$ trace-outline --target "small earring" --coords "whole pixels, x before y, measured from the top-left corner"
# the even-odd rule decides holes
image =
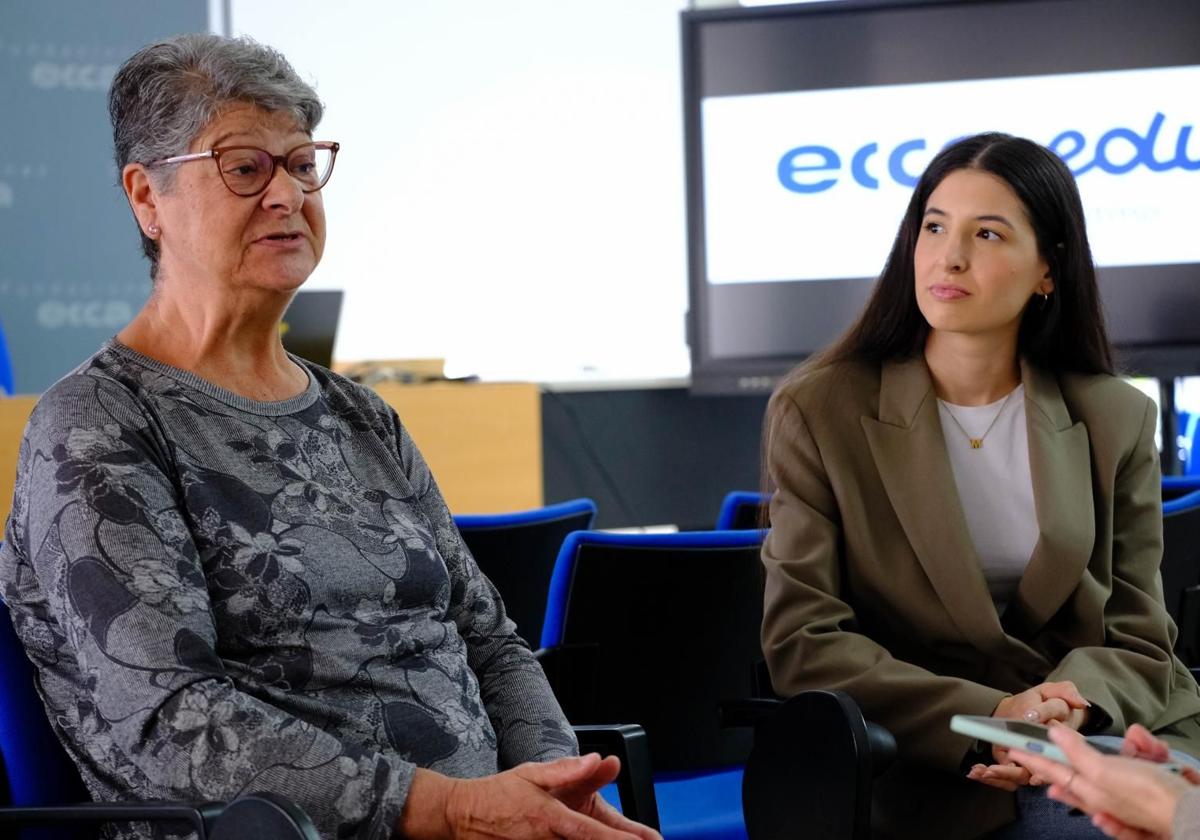
[[[1049,293],[1042,293],[1043,303],[1047,303],[1049,298]]]
[[[147,227],[147,231],[150,237],[158,237],[161,233],[161,228],[156,224],[151,223]]]

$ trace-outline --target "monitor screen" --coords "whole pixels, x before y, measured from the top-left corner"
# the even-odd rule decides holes
[[[289,352],[327,368],[331,368],[336,335],[343,298],[343,290],[301,290],[295,294],[280,324],[280,336],[285,349]]]
[[[1118,0],[929,0],[922,2],[847,2],[684,13],[685,122],[688,156],[690,308],[689,336],[695,389],[708,392],[767,390],[784,371],[838,337],[860,312],[885,261],[916,179],[938,150],[958,138],[983,131],[1000,131],[1032,138],[1057,152],[1078,178],[1111,337],[1129,368],[1152,374],[1177,375],[1200,370],[1200,196],[1200,3],[1165,0],[1132,4]]]

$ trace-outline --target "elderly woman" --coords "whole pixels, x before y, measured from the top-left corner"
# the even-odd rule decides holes
[[[654,833],[621,817],[595,794],[616,775],[615,759],[578,758],[575,738],[535,661],[463,544],[425,463],[395,413],[372,392],[284,352],[277,328],[293,294],[316,268],[325,246],[322,190],[330,176],[339,144],[312,139],[323,105],[280,54],[248,40],[189,34],[146,47],[121,66],[109,94],[117,163],[154,277],[153,294],[131,324],[43,395],[22,444],[14,505],[0,558],[0,578],[16,627],[35,666],[53,726],[96,799],[226,799],[250,789],[278,791],[302,806],[328,837],[450,836],[652,838]]]

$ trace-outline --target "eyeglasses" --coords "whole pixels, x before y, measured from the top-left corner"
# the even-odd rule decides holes
[[[301,145],[282,155],[273,155],[260,148],[248,146],[217,147],[206,151],[170,157],[146,164],[150,168],[212,158],[223,181],[230,191],[239,196],[252,197],[264,192],[273,178],[277,165],[283,165],[286,171],[300,186],[304,194],[320,190],[329,180],[340,144],[336,142],[320,141]]]

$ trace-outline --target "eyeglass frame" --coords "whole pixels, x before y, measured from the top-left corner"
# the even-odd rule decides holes
[[[295,152],[306,147],[329,150],[331,156],[329,169],[321,183],[312,189],[306,189],[301,184],[301,191],[307,195],[319,191],[328,183],[333,171],[340,143],[333,141],[311,141],[298,145],[282,155],[272,155],[266,150],[256,146],[242,145],[215,147],[202,152],[184,154],[161,159],[145,164],[146,168],[153,168],[212,158],[217,167],[218,174],[222,182],[231,193],[240,197],[255,197],[265,192],[270,185],[278,168],[281,163],[287,173],[287,160]],[[252,193],[245,194],[237,192],[229,185],[220,169],[219,159],[221,154],[238,150],[250,150],[261,152],[271,159],[272,168],[262,187]],[[288,172],[289,176],[298,183],[301,182]]]

